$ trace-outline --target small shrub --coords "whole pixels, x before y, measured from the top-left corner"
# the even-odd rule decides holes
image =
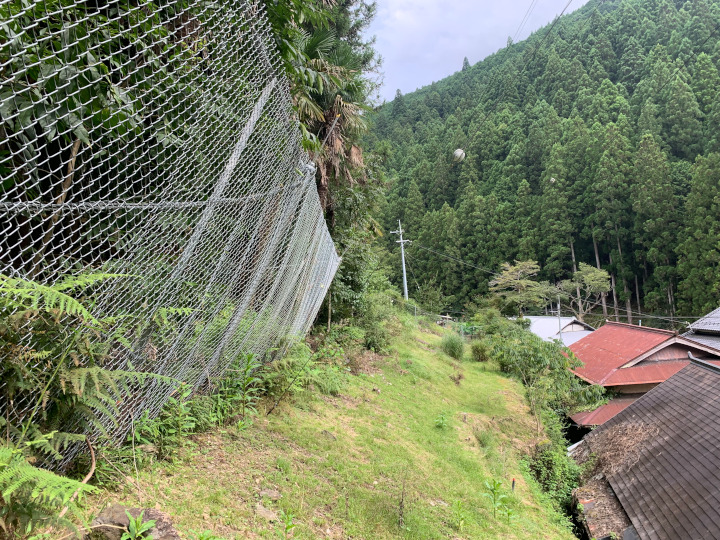
[[[442,413],[438,415],[435,420],[435,424],[436,428],[441,429],[445,429],[448,425],[448,423],[447,418],[445,413]]]
[[[443,336],[441,343],[441,348],[444,353],[457,360],[462,360],[464,349],[464,343],[462,337],[455,333],[448,333]]]
[[[214,409],[213,397],[206,395],[196,395],[188,404],[190,415],[196,420],[195,429],[199,432],[204,432],[209,430],[220,423]]]
[[[489,348],[487,343],[482,340],[476,340],[470,343],[471,356],[474,361],[479,362],[486,362],[490,360]]]
[[[567,510],[571,508],[572,491],[579,483],[580,469],[574,461],[568,456],[564,446],[547,441],[536,446],[532,454],[529,464],[530,470],[542,488],[562,509]]]
[[[479,429],[474,429],[473,434],[478,443],[481,448],[488,449],[493,448],[495,444],[495,439],[494,435],[491,431],[487,430]]]

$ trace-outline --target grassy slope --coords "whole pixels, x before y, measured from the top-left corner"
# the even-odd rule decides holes
[[[223,538],[283,538],[281,522],[272,523],[255,514],[258,501],[269,509],[294,514],[294,538],[574,538],[561,524],[562,518],[548,508],[537,488],[525,479],[518,461],[536,437],[535,425],[525,405],[519,385],[486,366],[470,362],[456,363],[438,351],[440,337],[416,329],[397,339],[391,356],[377,359],[366,373],[353,377],[341,396],[320,398],[281,407],[242,433],[232,429],[197,437],[194,445],[181,451],[175,464],[161,463],[139,474],[139,488],[130,480],[122,493],[106,493],[94,501],[97,507],[110,500],[167,510],[182,531],[210,529]],[[483,481],[492,478],[503,480],[503,489],[517,516],[508,525],[505,519],[493,519]],[[276,489],[283,494],[277,503],[259,495],[261,489]],[[404,527],[399,526],[400,503],[404,485]],[[517,479],[515,494],[508,493],[512,477]],[[446,420],[446,427],[435,426],[441,414]],[[458,386],[450,377],[459,374],[463,377]]]

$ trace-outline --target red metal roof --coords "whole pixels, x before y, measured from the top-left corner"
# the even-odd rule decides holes
[[[670,331],[607,321],[607,323],[589,335],[574,343],[569,348],[585,366],[573,371],[580,377],[590,382],[607,386],[606,381],[617,369],[666,341],[672,339],[676,334]]]
[[[570,417],[577,425],[590,427],[601,425],[626,408],[643,394],[632,394],[634,395],[621,396],[610,400],[607,404],[603,405],[592,411],[588,411],[575,414]]]
[[[602,382],[603,386],[615,386],[658,383],[663,382],[689,364],[689,359],[684,361],[666,362],[662,362],[654,364],[641,364],[632,367],[615,370]],[[712,361],[713,365],[719,362]]]

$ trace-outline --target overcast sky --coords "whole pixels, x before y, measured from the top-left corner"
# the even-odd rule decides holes
[[[472,65],[506,45],[507,37],[514,37],[515,43],[525,38],[533,31],[550,22],[565,6],[566,0],[378,0],[378,12],[368,33],[377,37],[376,47],[383,59],[384,84],[380,91],[380,99],[391,100],[399,88],[404,94],[443,78],[461,69],[463,59],[466,55]],[[588,0],[572,0],[568,13],[582,6]],[[532,3],[532,10],[519,33],[515,35]]]

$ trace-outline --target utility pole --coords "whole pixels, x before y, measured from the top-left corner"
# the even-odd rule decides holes
[[[400,243],[401,247],[401,254],[403,277],[403,288],[404,296],[405,300],[408,300],[408,291],[407,286],[406,271],[404,249],[404,243],[409,242],[409,240],[403,240],[403,232],[400,220],[398,220],[399,228],[397,231],[391,231],[391,234],[398,234],[400,239],[395,243]]]
[[[559,334],[559,338],[562,343],[562,328],[561,313],[561,309],[560,296],[558,295],[557,299],[558,301],[558,305],[557,303],[558,309],[558,316]]]

